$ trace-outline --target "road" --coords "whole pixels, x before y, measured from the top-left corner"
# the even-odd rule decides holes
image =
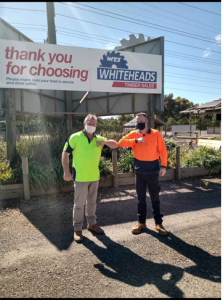
[[[206,190],[202,184],[202,180],[184,180],[178,185],[172,181],[161,183],[161,191],[160,198],[162,210],[164,214],[164,225],[169,232],[168,237],[160,236],[155,232],[150,203],[148,198],[147,230],[139,235],[131,235],[131,229],[136,222],[137,197],[133,185],[119,187],[116,191],[112,188],[99,189],[97,210],[98,222],[105,231],[105,235],[97,236],[87,231],[85,221],[83,233],[85,237],[83,244],[76,244],[73,240],[73,233],[71,220],[73,197],[73,193],[51,195],[33,198],[29,201],[17,200],[6,200],[0,202],[0,251],[1,255],[0,268],[0,297],[103,297],[166,298],[170,297],[215,298],[221,298],[221,196],[221,182],[220,178],[207,177],[208,185]]]

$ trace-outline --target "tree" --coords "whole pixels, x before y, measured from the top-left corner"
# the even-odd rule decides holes
[[[168,121],[170,118],[175,120],[175,124],[187,124],[189,123],[189,114],[185,114],[185,115],[180,114],[180,111],[186,110],[195,106],[196,105],[192,102],[185,98],[178,97],[174,99],[173,100],[173,95],[171,92],[169,95],[165,95],[164,98],[164,112],[160,112],[156,113],[158,117],[159,117],[170,125]],[[170,122],[173,123],[173,121]],[[173,125],[175,125],[174,124],[170,124]]]

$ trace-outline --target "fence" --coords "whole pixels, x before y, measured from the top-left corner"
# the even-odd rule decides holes
[[[16,184],[6,185],[0,186],[0,200],[12,199],[17,198],[29,200],[31,196],[38,196],[46,194],[50,194],[62,192],[72,192],[74,188],[72,181],[70,185],[65,186],[61,189],[55,188],[51,188],[47,191],[35,190],[30,190],[29,179],[29,175],[28,158],[23,155],[22,160],[23,184]],[[177,182],[181,182],[181,178],[186,178],[196,176],[201,176],[208,175],[210,172],[215,173],[220,173],[221,169],[221,165],[210,170],[203,168],[198,167],[180,168],[180,146],[176,146],[176,168],[171,169],[167,170],[165,176],[159,177],[159,181],[172,180]],[[99,182],[99,187],[110,187],[117,188],[120,186],[126,185],[135,184],[135,177],[134,173],[118,173],[117,162],[117,150],[113,150],[112,152],[113,174],[108,176],[104,178],[102,177]]]
[[[191,125],[191,129],[190,130],[190,125],[172,125],[172,133],[174,136],[175,132],[185,132],[192,131],[196,131],[196,125]]]
[[[221,132],[221,128],[219,127],[207,127],[207,134],[220,134]]]
[[[7,142],[6,139],[6,132],[4,132],[0,131],[0,141],[1,139],[5,142]],[[16,141],[19,141],[20,139],[20,133],[18,130],[16,133]]]

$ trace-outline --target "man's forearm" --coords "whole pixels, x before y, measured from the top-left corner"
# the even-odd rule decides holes
[[[114,140],[107,140],[109,141],[104,141],[104,144],[109,147],[109,148],[114,149],[118,148],[118,143]]]
[[[68,173],[70,172],[69,169],[69,157],[68,153],[64,152],[62,154],[62,164],[64,172],[64,173]]]

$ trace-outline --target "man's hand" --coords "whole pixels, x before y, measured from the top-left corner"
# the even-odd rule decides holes
[[[145,141],[143,137],[139,138],[137,140],[138,143],[144,143]]]
[[[65,181],[71,181],[72,180],[72,176],[70,172],[68,173],[64,173],[64,176],[63,177]]]
[[[96,141],[96,143],[97,147],[101,146],[105,144],[105,141]]]
[[[161,168],[160,171],[159,176],[164,176],[166,173],[166,169],[165,168]]]

